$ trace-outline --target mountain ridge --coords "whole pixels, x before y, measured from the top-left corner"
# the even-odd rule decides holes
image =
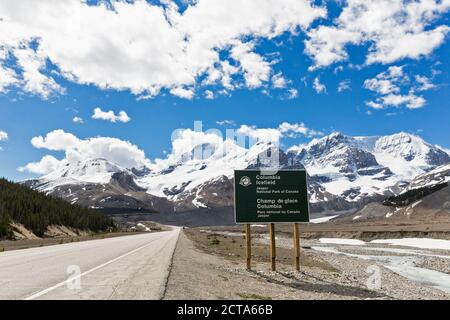
[[[33,188],[48,193],[56,195],[86,206],[103,207],[105,197],[84,196],[83,202],[70,189],[77,189],[76,194],[83,194],[86,186],[95,186],[96,192],[124,198],[122,206],[132,209],[131,201],[140,209],[153,210],[157,212],[176,212],[199,209],[230,206],[233,202],[232,182],[234,169],[257,168],[274,165],[278,168],[304,168],[308,171],[311,208],[314,213],[329,211],[341,212],[360,209],[370,202],[377,201],[400,194],[416,176],[429,172],[441,165],[450,163],[450,156],[443,150],[424,141],[421,137],[402,132],[387,136],[350,136],[335,132],[329,135],[289,149],[285,152],[272,142],[259,142],[248,148],[241,147],[229,140],[213,143],[201,143],[176,158],[172,157],[142,168],[122,168],[105,159],[88,159],[78,163],[68,164],[43,177],[25,182]],[[119,174],[122,187],[117,189],[113,185],[118,183],[117,179],[112,179]],[[66,190],[62,195],[61,188]],[[121,207],[119,200],[116,204]]]

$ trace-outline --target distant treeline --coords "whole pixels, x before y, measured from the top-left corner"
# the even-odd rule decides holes
[[[431,187],[424,187],[410,190],[399,195],[391,197],[387,199],[383,203],[383,205],[390,206],[399,207],[403,207],[408,206],[417,201],[425,197],[426,196],[438,191],[450,185],[449,183],[441,183],[443,184],[438,184]]]
[[[97,232],[105,231],[114,228],[113,220],[102,213],[76,205],[71,204],[62,199],[51,197],[22,185],[10,182],[5,179],[0,178],[0,238],[7,238],[11,236],[10,222],[12,221],[23,224],[24,226],[38,236],[43,236],[49,225],[62,225],[75,228]]]

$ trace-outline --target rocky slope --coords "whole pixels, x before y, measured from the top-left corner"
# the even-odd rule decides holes
[[[427,173],[420,175],[413,179],[406,189],[396,196],[390,197],[379,203],[374,202],[369,204],[359,211],[352,214],[341,216],[333,220],[336,222],[343,222],[350,221],[365,222],[370,221],[372,222],[379,221],[395,223],[400,221],[404,222],[425,223],[429,223],[450,222],[450,163],[439,167]]]

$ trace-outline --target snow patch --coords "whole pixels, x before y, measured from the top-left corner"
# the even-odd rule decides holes
[[[450,240],[429,239],[427,238],[403,238],[401,239],[387,239],[373,240],[369,243],[378,244],[387,244],[401,246],[414,247],[424,249],[433,249],[446,250],[450,250]]]
[[[367,243],[361,240],[355,239],[335,238],[320,238],[319,241],[324,244],[333,244],[352,245],[364,245]]]
[[[311,219],[310,222],[315,224],[328,222],[329,221],[336,217],[340,216],[338,215],[331,215],[333,216],[328,216],[319,218]]]

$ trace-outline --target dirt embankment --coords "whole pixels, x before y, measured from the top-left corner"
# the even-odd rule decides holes
[[[269,248],[263,243],[254,240],[252,251],[253,255],[252,271],[245,270],[245,245],[243,236],[232,232],[228,234],[214,232],[214,230],[186,229],[180,236],[173,260],[173,264],[164,299],[358,299],[445,299],[450,297],[441,291],[414,283],[386,269],[382,269],[384,281],[379,289],[368,289],[367,283],[369,275],[367,271],[372,264],[371,262],[353,258],[318,252],[307,246],[301,249],[301,272],[295,272],[292,263],[292,251],[283,247],[277,248],[277,272],[269,271]]]
[[[137,234],[148,232],[157,232],[170,230],[170,227],[166,226],[150,221],[140,221],[137,223],[130,223],[121,227],[119,231],[115,232],[96,233],[58,225],[49,225],[43,237],[39,237],[19,223],[12,223],[13,231],[13,239],[6,240],[0,240],[0,252],[12,250],[23,249],[74,242],[84,241],[107,238]]]
[[[75,242],[86,241],[98,239],[102,239],[121,236],[124,236],[132,234],[138,234],[139,232],[134,233],[126,232],[114,232],[112,233],[100,233],[88,235],[70,236],[66,236],[43,238],[30,239],[8,240],[4,240],[0,241],[0,252],[13,250],[26,249],[36,247],[41,247],[45,246],[62,244],[66,243]]]
[[[71,237],[86,236],[92,233],[90,232],[61,225],[49,225],[45,233],[44,232],[44,237]],[[11,224],[13,236],[13,240],[36,240],[40,238],[22,224],[14,222]]]

